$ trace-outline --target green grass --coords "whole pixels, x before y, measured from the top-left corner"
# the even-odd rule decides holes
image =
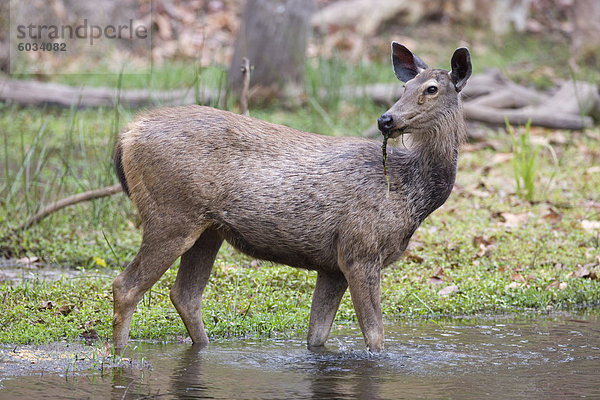
[[[592,306],[600,303],[600,289],[598,259],[600,252],[600,233],[583,229],[583,221],[600,221],[600,173],[593,169],[600,161],[600,131],[597,127],[586,132],[565,132],[566,143],[552,144],[555,154],[542,147],[536,157],[536,176],[529,182],[536,194],[534,201],[524,201],[517,193],[511,159],[512,143],[508,134],[489,131],[488,138],[496,147],[461,153],[456,189],[446,204],[425,221],[415,234],[409,254],[382,273],[382,306],[386,320],[480,313],[490,313]],[[0,103],[1,160],[0,169],[0,250],[11,258],[36,257],[47,266],[80,271],[78,275],[47,282],[25,274],[23,281],[0,283],[0,342],[25,343],[77,338],[93,329],[101,339],[110,337],[112,307],[111,280],[135,254],[141,238],[136,213],[130,201],[122,194],[62,209],[25,232],[15,228],[46,203],[71,194],[116,183],[110,162],[115,134],[132,118],[135,111],[125,108],[76,109],[32,108]],[[204,297],[204,321],[210,337],[285,334],[305,330],[316,273],[263,262],[257,270],[250,265],[252,260],[224,245],[220,252]],[[338,59],[308,61],[305,102],[290,109],[273,103],[268,109],[250,109],[252,116],[306,130],[332,135],[357,135],[371,126],[385,108],[366,99],[345,99],[340,86],[395,80],[390,66],[382,63],[350,65]],[[134,316],[131,335],[135,338],[172,339],[187,334],[167,295],[178,269],[175,264],[141,301]],[[122,87],[168,88],[206,86],[218,89],[222,83],[222,66],[199,70],[192,64],[174,63],[151,74],[150,81],[133,81],[123,75]],[[496,47],[474,54],[475,64],[501,65],[509,71],[520,71],[524,54],[507,48],[503,53]],[[347,293],[337,315],[336,324],[355,324],[355,315]],[[56,78],[68,83],[107,84],[93,78],[66,76]],[[531,127],[530,137],[551,139],[557,133]],[[446,296],[439,295],[440,290],[454,285],[456,290]],[[594,272],[581,277],[584,267]],[[526,41],[530,51],[536,46]],[[317,93],[325,89],[325,98]]]
[[[518,134],[518,140],[507,119],[506,124],[506,128],[511,138],[512,148],[512,163],[517,195],[530,202],[534,201],[536,185],[536,178],[537,158],[540,150],[540,146],[531,144],[529,132],[531,120],[526,124],[524,131]]]
[[[600,282],[567,276],[577,266],[568,264],[560,268],[546,260],[546,251],[533,266],[528,259],[511,262],[508,250],[500,251],[498,256],[473,260],[473,252],[468,244],[457,244],[450,253],[443,244],[433,243],[414,254],[427,258],[425,262],[402,261],[385,271],[382,280],[382,307],[386,320],[484,313],[504,313],[534,309],[543,310],[589,306],[600,301]],[[308,322],[309,309],[316,273],[267,263],[256,269],[250,266],[249,260],[235,261],[227,247],[220,253],[205,293],[203,313],[206,328],[212,338],[247,336],[269,336],[304,331]],[[37,343],[63,339],[77,339],[94,329],[100,339],[109,339],[111,332],[112,305],[111,282],[117,271],[84,270],[77,277],[67,276],[52,282],[29,278],[17,284],[1,283],[0,288],[3,298],[0,319],[0,343]],[[185,329],[167,295],[176,275],[175,266],[147,293],[139,304],[132,323],[131,338],[173,340],[186,335]],[[355,324],[355,316],[350,299],[346,293],[336,319],[335,325]],[[444,267],[444,283],[434,285],[428,281],[437,266]],[[458,285],[458,290],[447,297],[438,295],[440,288],[450,284]],[[521,270],[527,281],[512,287],[514,270]],[[568,284],[565,289],[546,289],[555,280]],[[514,268],[499,269],[500,265],[513,264]],[[445,233],[443,238],[454,238],[451,234]],[[555,260],[566,261],[564,257],[558,256]],[[426,224],[430,230],[435,224]],[[60,309],[71,310],[67,314]]]

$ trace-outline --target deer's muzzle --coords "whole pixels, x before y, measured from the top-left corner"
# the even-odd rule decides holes
[[[378,118],[378,129],[386,136],[391,138],[395,138],[401,135],[405,128],[403,121],[398,121],[393,118],[391,114],[385,113]]]

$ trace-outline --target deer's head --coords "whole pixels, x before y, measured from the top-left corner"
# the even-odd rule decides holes
[[[451,60],[451,71],[440,69],[431,69],[417,56],[404,46],[396,42],[392,42],[392,61],[395,75],[398,79],[406,84],[404,92],[396,103],[378,119],[378,127],[383,134],[394,139],[405,132],[415,134],[433,131],[435,127],[439,127],[441,121],[446,121],[448,115],[460,109],[459,96],[472,72],[470,54],[467,48],[460,48],[455,51]]]

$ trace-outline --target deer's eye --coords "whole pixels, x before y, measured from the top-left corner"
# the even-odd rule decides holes
[[[433,86],[429,86],[426,90],[426,93],[429,94],[433,94],[437,93],[438,89],[437,86],[431,85]]]

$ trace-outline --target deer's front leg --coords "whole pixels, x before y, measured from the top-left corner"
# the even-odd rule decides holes
[[[348,282],[352,300],[359,324],[365,340],[366,344],[370,351],[376,352],[382,350],[384,345],[384,332],[380,300],[380,269],[378,265],[367,263],[353,263],[342,268]]]

